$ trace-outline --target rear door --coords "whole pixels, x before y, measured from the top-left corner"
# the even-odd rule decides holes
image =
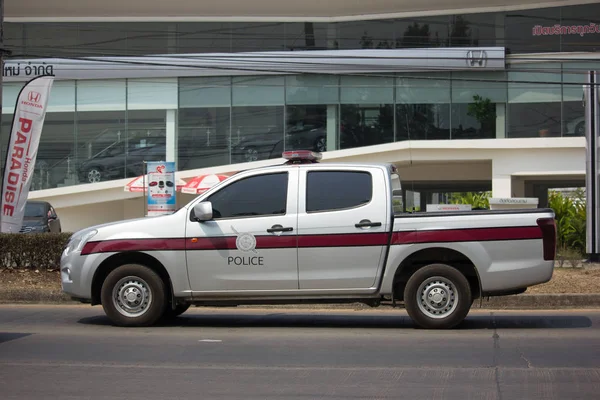
[[[327,168],[300,168],[300,188],[298,222],[298,251],[299,289],[367,289],[374,285],[376,276],[383,266],[388,241],[391,217],[386,194],[387,176],[383,169],[377,168],[361,168],[357,167]]]

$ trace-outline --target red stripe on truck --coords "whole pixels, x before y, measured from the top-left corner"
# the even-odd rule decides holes
[[[388,244],[389,233],[359,233],[357,234],[341,234],[319,235],[302,235],[298,236],[298,247],[306,248],[309,247],[350,247],[354,246],[358,247],[365,246],[383,246]]]
[[[457,229],[418,231],[394,232],[392,239],[392,244],[430,243],[451,242],[490,241],[520,240],[533,239],[542,239],[542,234],[541,229],[537,226],[527,226],[525,227],[509,227],[487,228]]]
[[[542,239],[542,230],[536,225],[526,227],[511,227],[460,229],[417,231],[393,232],[391,244],[396,245],[416,243],[463,242],[474,241],[492,241],[538,239]],[[192,238],[124,239],[90,242],[85,245],[81,253],[83,255],[107,252],[142,251],[215,250],[236,250],[237,235],[226,237]],[[349,247],[384,246],[388,244],[389,233],[352,233],[354,234],[304,235],[256,236],[256,249],[335,247]]]

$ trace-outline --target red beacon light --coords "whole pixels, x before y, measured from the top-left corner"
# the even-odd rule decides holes
[[[322,158],[322,154],[318,152],[314,152],[309,150],[296,150],[294,151],[286,151],[282,153],[282,157],[287,160],[286,164],[298,164],[317,163]]]

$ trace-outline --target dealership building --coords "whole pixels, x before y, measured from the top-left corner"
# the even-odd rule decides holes
[[[467,191],[492,191],[493,197],[533,197],[546,206],[548,188],[585,186],[586,152],[583,88],[588,70],[600,70],[600,4],[596,1],[486,1],[458,0],[451,5],[441,0],[348,2],[342,0],[291,2],[225,0],[218,2],[182,0],[168,2],[127,0],[96,2],[60,0],[26,0],[5,4],[4,45],[6,51],[3,76],[0,160],[3,166],[15,101],[23,84],[38,74],[55,74],[29,198],[50,201],[62,219],[63,230],[71,231],[94,224],[144,216],[144,195],[123,190],[130,180],[143,173],[144,161],[175,161],[178,177],[187,180],[202,174],[229,174],[250,168],[281,163],[281,152],[288,149],[311,149],[323,152],[323,162],[346,161],[392,162],[398,167],[408,204],[419,207],[443,201],[443,193]],[[183,205],[194,197],[178,193],[178,202]]]

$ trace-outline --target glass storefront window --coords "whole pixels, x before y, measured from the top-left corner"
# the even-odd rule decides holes
[[[233,77],[232,82],[232,143],[231,154],[232,162],[246,162],[280,157],[284,149],[284,106],[285,100],[284,77],[262,77],[250,76],[248,77]]]
[[[337,42],[339,45],[339,49],[386,49],[395,48],[395,20],[360,21],[343,22],[337,24]]]
[[[127,138],[126,127],[126,101],[127,95],[126,80],[122,79],[114,80],[86,80],[78,81],[76,86],[77,104],[76,150],[74,154],[77,160],[76,167],[77,178],[80,183],[92,183],[114,179],[120,179],[126,177],[126,155],[127,149],[126,142]]]
[[[504,28],[504,13],[483,13],[481,14],[474,14],[454,15],[450,17],[450,22],[449,47],[459,47],[480,46],[484,47],[491,46],[503,46]]]
[[[170,35],[176,39],[176,53],[218,53],[231,51],[231,36],[230,23],[226,22],[200,23],[193,23],[188,22],[184,23],[177,23],[175,27],[176,31]]]
[[[334,24],[326,23],[321,23],[305,22],[303,23],[285,23],[285,50],[293,51],[304,50],[321,50],[334,48],[336,28]]]
[[[127,115],[127,131],[126,150],[124,159],[125,163],[125,177],[132,177],[139,176],[145,173],[146,169],[145,162],[156,161],[166,161],[166,132],[167,116],[165,110],[128,110]]]
[[[561,111],[561,64],[554,63],[535,64],[516,64],[508,72],[508,125],[507,136],[512,138],[557,136],[561,136],[561,122],[562,118]]]
[[[498,117],[503,118],[507,95],[506,76],[504,72],[452,72],[452,96],[451,115],[452,130],[451,139],[472,139],[504,137],[503,121],[497,121]]]
[[[599,21],[593,19],[600,11],[599,4],[583,4],[560,7],[534,8],[522,10],[400,18],[396,19],[362,20],[333,23],[289,22],[129,22],[17,23],[5,22],[6,47],[15,55],[28,54],[56,57],[67,51],[69,56],[120,55],[150,55],[154,54],[244,52],[278,50],[298,51],[320,49],[367,49],[484,46],[504,46],[511,54],[567,51],[597,51],[600,47],[597,38],[600,33]]]
[[[434,17],[426,17],[402,19],[395,20],[395,48],[415,48],[438,47],[449,47],[450,20],[449,16],[436,16]]]
[[[286,76],[286,126],[285,149],[307,149],[322,152],[336,149],[338,145],[337,134],[337,112],[339,100],[339,78],[331,76]]]
[[[341,76],[340,109],[340,149],[380,144],[394,142],[394,120],[393,107],[394,101],[393,78],[358,76]]]
[[[179,170],[192,169],[221,165],[231,164],[230,151],[230,128],[231,118],[230,114],[231,100],[231,77],[216,77],[214,78],[181,78],[179,82],[179,99],[177,153],[177,166]]]
[[[505,34],[506,46],[510,53],[527,53],[556,52],[560,51],[560,35],[547,34],[556,24],[560,24],[561,20],[561,7],[527,10],[522,10],[506,12],[505,19]]]
[[[77,175],[80,183],[92,183],[125,177],[126,159],[126,111],[81,111],[77,113],[77,139],[76,156],[78,161],[77,166]]]
[[[600,62],[576,62],[572,63],[562,63],[563,94],[562,94],[563,136],[569,137],[578,136],[585,136],[585,108],[583,102],[583,87],[587,82],[587,75],[590,70],[596,71],[600,70]]]
[[[599,40],[600,36],[600,4],[586,4],[582,5],[571,5],[567,7],[562,7],[561,12],[561,24],[560,35],[561,51],[566,52],[589,52],[600,51],[600,44]]]
[[[396,80],[396,141],[409,140],[429,140],[450,139],[450,75],[446,73],[420,73],[398,76]]]
[[[281,51],[285,50],[285,35],[283,22],[265,22],[255,23],[245,22],[237,23],[230,23],[231,37],[231,52],[246,52],[269,51]]]

